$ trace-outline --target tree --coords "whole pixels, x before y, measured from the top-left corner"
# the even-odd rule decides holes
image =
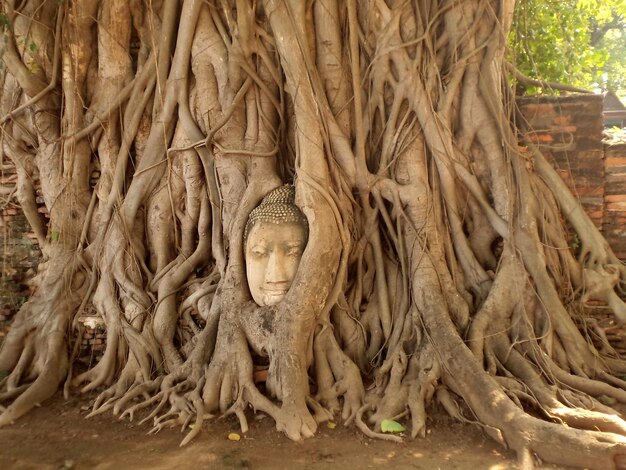
[[[583,0],[549,1],[524,0],[517,3],[515,20],[510,37],[512,56],[516,66],[528,77],[538,77],[549,82],[563,83],[588,89],[596,89],[615,92],[626,88],[623,58],[626,51],[626,37],[623,32],[626,25],[626,3],[622,0]]]
[[[291,1],[236,2],[84,0],[69,2],[24,0],[3,2],[5,48],[2,81],[2,150],[18,167],[18,199],[37,235],[45,257],[32,298],[20,310],[0,352],[2,400],[13,400],[0,415],[0,425],[7,425],[63,387],[100,391],[91,414],[108,411],[132,417],[142,410],[160,427],[196,421],[183,443],[195,437],[209,413],[236,414],[245,432],[247,407],[267,413],[292,440],[313,435],[318,423],[338,413],[370,436],[399,439],[379,431],[382,420],[409,413],[411,436],[424,435],[428,404],[435,400],[453,415],[472,417],[495,439],[513,449],[530,466],[533,453],[548,461],[597,468],[615,468],[626,453],[626,425],[604,401],[625,401],[624,363],[603,340],[601,350],[593,346],[585,304],[594,299],[608,303],[620,320],[626,319],[626,308],[617,295],[626,271],[554,170],[520,132],[503,62],[515,2]],[[273,306],[257,307],[247,289],[242,241],[248,214],[271,189],[295,180],[297,201],[309,223],[309,239],[293,285],[284,300]],[[94,308],[106,321],[107,343],[103,359],[87,371],[75,371],[74,358],[81,331],[76,315]],[[33,179],[37,174],[50,218],[46,227],[35,210]],[[573,226],[582,245],[577,260],[566,242],[564,220]],[[270,362],[266,385],[253,382],[254,365],[261,360]],[[101,173],[94,187],[89,181],[94,168]]]

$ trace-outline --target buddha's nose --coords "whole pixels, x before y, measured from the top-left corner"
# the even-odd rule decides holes
[[[281,255],[278,250],[271,253],[268,260],[265,277],[265,282],[270,283],[287,283],[289,282],[286,257]]]

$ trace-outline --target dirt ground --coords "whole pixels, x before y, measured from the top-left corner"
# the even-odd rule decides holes
[[[118,420],[112,413],[85,419],[91,397],[73,397],[66,402],[60,394],[9,427],[0,429],[0,469],[70,470],[89,469],[107,470],[146,469],[154,470],[215,469],[303,469],[355,470],[360,469],[419,469],[500,470],[516,468],[515,454],[501,448],[476,426],[458,423],[435,410],[426,439],[406,440],[401,444],[368,439],[354,427],[347,428],[338,423],[334,430],[323,424],[315,437],[296,444],[277,432],[270,418],[256,419],[250,415],[250,430],[237,441],[227,440],[228,433],[240,433],[236,418],[228,418],[207,423],[198,437],[184,448],[178,447],[182,437],[179,429],[167,429],[156,435],[147,435],[150,426]],[[547,465],[547,469],[565,468]]]

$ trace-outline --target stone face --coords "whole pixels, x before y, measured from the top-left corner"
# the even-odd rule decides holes
[[[295,203],[295,189],[293,185],[286,184],[269,192],[257,207],[250,212],[244,233],[244,246],[247,281],[253,299],[258,305],[265,306],[275,305],[285,297],[296,274],[308,237],[308,224],[307,219]]]
[[[247,239],[245,251],[246,273],[250,292],[254,300],[258,305],[265,306],[275,305],[285,297],[295,277],[307,240],[307,234],[302,224],[297,222],[279,223],[259,222],[251,229]]]

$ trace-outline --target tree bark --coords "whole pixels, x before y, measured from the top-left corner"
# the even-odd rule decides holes
[[[32,298],[22,307],[0,349],[0,398],[3,402],[0,425],[7,425],[53,394],[64,383],[64,392],[98,390],[91,415],[110,411],[132,418],[140,411],[156,432],[165,426],[195,424],[182,443],[193,440],[209,416],[235,414],[246,432],[250,407],[273,418],[278,428],[295,441],[315,434],[318,424],[339,415],[369,436],[398,441],[401,437],[381,431],[384,419],[406,420],[412,437],[425,436],[429,407],[436,401],[457,418],[473,417],[491,437],[516,450],[523,465],[532,466],[532,455],[556,463],[602,469],[624,467],[626,423],[602,400],[626,401],[623,374],[626,364],[607,347],[595,350],[579,314],[590,299],[605,303],[622,322],[626,308],[619,295],[626,281],[626,270],[555,172],[516,126],[506,60],[506,42],[514,1],[445,2],[355,1],[153,1],[85,0],[70,2],[22,1],[2,4],[5,72],[0,93],[1,150],[18,168],[18,200],[34,230],[45,256]],[[243,244],[247,216],[268,192],[285,183],[296,184],[296,202],[309,222],[309,240],[290,291],[276,306],[256,306],[248,291]],[[83,329],[77,318],[88,310],[102,317],[108,331],[103,359],[81,374],[73,370]],[[567,245],[566,218],[582,243],[582,254],[577,260]],[[47,224],[36,214],[35,194],[41,194],[51,215]],[[100,175],[95,187],[89,182],[93,169]],[[28,183],[38,173],[40,188]]]

